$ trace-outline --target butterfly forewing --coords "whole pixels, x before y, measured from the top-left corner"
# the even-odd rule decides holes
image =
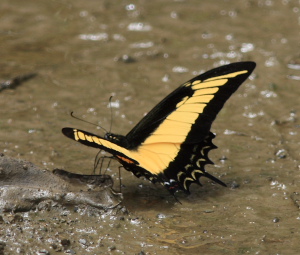
[[[228,98],[235,92],[242,83],[251,73],[255,67],[255,63],[251,62],[238,62],[214,69],[200,75],[183,84],[164,99],[149,112],[126,136],[131,143],[132,148],[138,146],[144,142],[148,143],[153,141],[155,142],[165,135],[169,134],[170,124],[174,128],[178,125],[182,125],[192,133],[188,136],[189,132],[185,133],[178,132],[177,135],[181,136],[181,142],[196,142],[200,141],[206,136],[210,129],[212,123]],[[165,142],[174,142],[168,138]],[[188,107],[187,104],[192,104],[192,107]],[[156,139],[152,136],[161,136]],[[197,135],[194,134],[196,131]],[[186,139],[182,141],[185,137]]]

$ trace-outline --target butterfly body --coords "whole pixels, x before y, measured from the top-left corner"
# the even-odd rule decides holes
[[[103,137],[82,130],[71,128],[65,128],[61,131],[68,137],[85,145],[104,150],[111,154],[129,171],[138,177],[144,176],[154,183],[158,182],[165,186],[171,193],[181,190],[188,192],[191,183],[200,184],[199,177],[204,176],[224,186],[225,184],[205,171],[205,164],[213,164],[208,157],[209,151],[217,147],[212,142],[215,136],[210,130],[212,123],[227,100],[249,76],[255,67],[255,62],[239,62],[216,68],[198,76],[183,84],[164,99],[156,106],[125,136],[108,133]]]

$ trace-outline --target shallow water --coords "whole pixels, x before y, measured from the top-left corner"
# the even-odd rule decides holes
[[[38,76],[13,90],[0,91],[0,150],[9,156],[25,159],[50,170],[56,167],[83,174],[92,173],[95,150],[75,143],[62,136],[61,127],[71,126],[102,134],[91,125],[75,120],[68,115],[71,111],[88,121],[99,124],[108,130],[113,119],[112,132],[126,134],[140,118],[165,96],[179,85],[202,71],[231,62],[250,60],[258,63],[254,73],[229,100],[213,125],[213,130],[217,135],[213,142],[220,148],[209,153],[216,166],[208,166],[207,171],[221,178],[230,188],[223,188],[202,179],[203,187],[192,186],[191,196],[178,195],[182,204],[175,203],[174,199],[161,187],[136,178],[126,171],[122,171],[124,200],[123,204],[129,211],[129,215],[119,217],[76,214],[71,210],[59,220],[54,219],[52,212],[30,213],[22,216],[22,221],[17,222],[4,219],[7,224],[1,223],[0,240],[6,243],[5,250],[14,253],[21,247],[25,253],[35,253],[44,249],[52,253],[57,250],[49,240],[57,242],[64,252],[70,250],[82,254],[87,252],[92,254],[107,253],[136,254],[142,251],[147,254],[294,254],[300,249],[299,238],[300,215],[294,193],[299,192],[300,176],[299,102],[300,52],[299,43],[300,9],[299,1],[286,0],[202,1],[125,1],[113,3],[109,1],[36,1],[2,0],[0,12],[0,66],[0,80],[5,81],[22,74],[37,72]],[[112,163],[108,172],[118,181],[118,164]],[[66,238],[72,242],[69,246],[61,245]],[[112,111],[107,107],[112,94]],[[19,234],[18,226],[24,231]],[[37,222],[41,227],[32,226]]]

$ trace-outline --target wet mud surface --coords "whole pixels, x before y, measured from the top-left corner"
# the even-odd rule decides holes
[[[11,212],[28,211],[36,209],[42,210],[57,205],[61,206],[66,205],[86,205],[105,210],[112,209],[121,203],[121,195],[112,191],[113,181],[110,176],[101,175],[95,176],[89,176],[69,173],[63,170],[56,169],[52,172],[40,169],[32,163],[7,157],[1,154],[0,159],[0,212]]]
[[[299,207],[300,179],[300,147],[299,96],[300,92],[299,43],[300,10],[299,1],[294,0],[272,1],[268,0],[218,1],[139,1],[135,2],[87,1],[37,1],[2,0],[0,14],[0,85],[0,150],[14,164],[26,161],[27,168],[22,164],[17,176],[1,172],[5,183],[1,182],[0,253],[5,254],[297,254],[300,249],[299,239],[300,215]],[[108,210],[102,198],[113,197],[107,189],[102,190],[78,175],[93,175],[93,163],[97,151],[68,140],[61,133],[61,128],[68,126],[80,128],[100,135],[104,133],[90,125],[70,117],[71,110],[81,118],[99,125],[115,133],[125,134],[158,102],[181,84],[203,71],[231,62],[255,61],[257,66],[253,74],[227,102],[214,123],[212,130],[217,135],[213,142],[219,147],[208,155],[216,164],[205,169],[227,184],[228,188],[216,185],[205,179],[201,180],[203,186],[191,185],[191,195],[178,194],[179,204],[164,188],[133,176],[128,171],[121,171],[123,200],[121,204]],[[118,164],[104,160],[102,174],[110,175],[115,183],[113,190],[118,190],[119,177]],[[16,86],[8,86],[12,78],[35,73],[39,75]],[[24,174],[36,165],[42,172]],[[53,169],[65,169],[69,175],[62,171],[59,176],[52,174]],[[70,191],[75,196],[70,200],[64,198]],[[109,205],[119,204],[118,195],[116,200],[110,200]],[[109,109],[109,96],[113,97]],[[78,199],[83,193],[88,196]],[[64,196],[56,196],[60,191]],[[30,200],[32,194],[37,195]]]

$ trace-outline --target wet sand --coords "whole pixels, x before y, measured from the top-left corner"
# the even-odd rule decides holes
[[[181,205],[162,187],[137,178],[127,171],[122,171],[123,194],[124,198],[120,210],[101,211],[80,206],[68,205],[26,212],[2,212],[0,218],[0,254],[55,254],[59,252],[69,254],[295,254],[300,250],[299,237],[300,214],[299,209],[300,176],[299,171],[299,110],[300,78],[299,21],[300,6],[298,1],[195,1],[148,2],[72,1],[13,1],[3,0],[1,4],[0,45],[0,83],[21,75],[35,73],[39,75],[12,89],[0,91],[0,152],[11,157],[29,161],[43,169],[51,170],[58,168],[79,174],[93,174],[93,162],[97,151],[69,140],[61,134],[61,127],[72,126],[103,135],[102,131],[70,117],[71,110],[81,118],[100,125],[109,131],[111,120],[113,133],[125,134],[158,102],[181,84],[199,73],[230,62],[251,60],[258,63],[254,73],[229,100],[215,121],[212,130],[217,136],[213,141],[219,148],[209,153],[215,164],[205,169],[227,184],[228,188],[215,185],[206,179],[202,179],[203,188],[193,184],[190,195],[178,194]],[[112,162],[106,172],[118,183],[118,163]],[[112,110],[108,109],[110,95],[112,97]]]

